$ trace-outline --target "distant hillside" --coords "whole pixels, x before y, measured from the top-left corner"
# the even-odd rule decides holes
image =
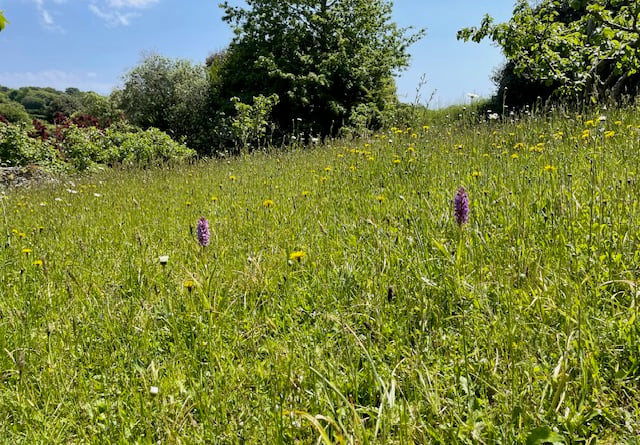
[[[16,89],[0,86],[0,115],[10,122],[31,122],[34,118],[54,124],[55,115],[61,113],[66,116],[70,116],[75,113],[79,113],[95,115],[100,114],[99,110],[108,103],[108,99],[93,92],[83,92],[76,88],[68,88],[64,91],[60,91],[53,88],[31,87],[23,87]]]

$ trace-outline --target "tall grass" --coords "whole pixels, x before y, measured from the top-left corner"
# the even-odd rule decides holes
[[[638,313],[639,225],[638,187],[640,119],[633,108],[579,116],[561,114],[476,124],[469,118],[393,130],[366,140],[338,140],[320,148],[269,153],[167,169],[113,171],[63,184],[8,190],[0,202],[5,246],[0,255],[0,436],[5,443],[543,443],[637,443],[640,432],[640,349]],[[452,199],[461,184],[470,193],[470,222],[459,229],[453,216]],[[196,241],[195,224],[201,216],[209,219],[211,242],[204,248]]]

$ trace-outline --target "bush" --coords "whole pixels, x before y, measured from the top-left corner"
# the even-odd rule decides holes
[[[48,141],[30,137],[26,125],[22,124],[17,125],[0,123],[0,166],[24,166],[30,164],[37,164],[45,166],[53,166],[59,163],[58,153],[53,145]]]
[[[109,165],[123,164],[132,165],[154,165],[169,162],[186,160],[194,156],[195,152],[181,143],[175,142],[165,133],[155,128],[139,131],[126,126],[115,126],[105,130],[94,127],[83,128],[73,124],[56,129],[56,137],[40,137],[40,133],[31,133],[25,124],[19,125],[0,123],[0,157],[2,166],[24,166],[30,164],[37,164],[43,167],[56,168],[67,167],[80,171],[102,164]]]
[[[31,118],[24,107],[20,104],[15,102],[7,102],[3,103],[0,103],[0,116],[3,116],[9,122],[13,123],[26,122],[30,122]]]

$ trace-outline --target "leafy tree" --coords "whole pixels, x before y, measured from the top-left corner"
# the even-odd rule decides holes
[[[4,28],[6,23],[8,23],[8,22],[4,16],[3,13],[3,11],[0,11],[0,30],[1,32]]]
[[[174,60],[154,54],[145,57],[141,63],[124,76],[124,89],[114,92],[113,97],[114,101],[132,123],[143,128],[155,127],[167,133],[175,139],[185,139],[188,145],[201,151],[205,149],[209,140],[208,135],[211,126],[208,120],[209,114],[210,86],[204,66],[194,65],[185,60]]]
[[[541,0],[533,6],[526,0],[517,0],[512,17],[508,23],[495,24],[492,17],[486,14],[479,27],[464,28],[458,32],[458,39],[478,42],[488,37],[501,47],[515,74],[534,84],[550,87],[556,96],[595,100],[608,99],[619,100],[624,93],[635,94],[639,79],[640,55],[638,51],[640,44],[640,0]]]
[[[88,92],[86,93],[82,93],[80,100],[81,105],[79,113],[97,118],[101,127],[107,127],[111,123],[121,119],[121,113],[116,107],[112,100],[108,97],[102,96],[94,92]]]
[[[15,102],[0,102],[0,116],[3,116],[9,122],[13,123],[26,122],[30,122],[31,118],[24,107],[20,104]]]
[[[407,66],[409,58],[408,46],[421,37],[422,31],[411,35],[391,22],[391,3],[384,0],[248,0],[248,8],[222,3],[225,13],[224,20],[234,29],[235,37],[226,52],[221,74],[222,82],[221,94],[227,99],[238,97],[243,103],[249,103],[253,97],[277,95],[279,100],[272,113],[281,130],[290,132],[297,118],[303,118],[302,126],[307,132],[325,135],[336,131],[349,120],[354,110],[362,103],[381,111],[389,101],[388,93],[395,94],[393,74]]]

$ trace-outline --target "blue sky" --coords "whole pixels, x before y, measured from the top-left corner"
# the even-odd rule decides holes
[[[185,58],[197,63],[203,62],[208,54],[224,48],[233,37],[228,25],[221,20],[222,12],[217,0],[0,0],[0,8],[10,22],[0,34],[0,85],[12,87],[27,86],[49,86],[59,89],[73,87],[107,94],[122,83],[122,74],[138,64],[144,52],[154,52],[173,58]],[[399,96],[406,101],[413,102],[422,75],[426,75],[426,83],[420,91],[423,103],[435,92],[431,106],[437,107],[466,102],[468,92],[488,96],[494,91],[490,73],[504,61],[500,50],[487,42],[480,44],[459,42],[455,39],[458,28],[479,24],[484,14],[489,13],[499,21],[507,21],[511,15],[515,0],[395,0],[393,20],[403,27],[427,28],[427,35],[410,49],[412,57],[410,68],[401,73],[397,81]]]

